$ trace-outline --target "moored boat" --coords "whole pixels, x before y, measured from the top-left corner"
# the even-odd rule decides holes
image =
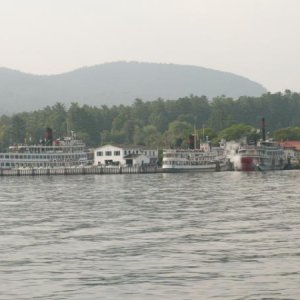
[[[258,143],[254,143],[250,144],[245,143],[238,148],[237,153],[233,159],[234,169],[240,171],[258,171],[277,170],[281,170],[285,168],[288,162],[283,148],[281,147],[279,143],[270,140],[266,140],[265,121],[262,117],[261,124],[261,129],[262,139]]]
[[[201,144],[199,148],[196,147],[196,142],[194,138],[190,136],[189,144],[190,148],[188,149],[164,149],[163,152],[162,168],[163,172],[195,172],[220,171],[228,169],[228,159],[226,158],[225,147],[212,147],[210,142],[206,141],[205,143]]]
[[[222,152],[218,150],[214,150],[210,152],[204,152],[199,149],[193,149],[195,150],[187,149],[165,149],[163,152],[163,161],[162,166],[163,172],[196,172],[213,171],[217,171],[226,170],[228,166],[227,165],[226,160]]]
[[[4,153],[0,153],[0,168],[7,169],[14,168],[35,167],[61,167],[65,166],[68,167],[88,164],[88,152],[85,143],[82,141],[77,139],[74,133],[69,137],[60,138],[52,141],[52,129],[47,129],[46,135],[45,139],[38,144],[28,145],[30,144],[18,144],[10,146],[8,152]]]
[[[240,146],[235,157],[233,161],[234,165],[234,169],[240,171],[257,171],[276,170],[280,170],[284,169],[287,164],[287,160],[283,150],[278,143],[270,141],[262,141],[256,145],[248,145]]]

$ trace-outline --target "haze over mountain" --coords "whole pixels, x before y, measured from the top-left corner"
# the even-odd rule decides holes
[[[235,98],[242,96],[259,96],[267,91],[263,86],[244,77],[233,74],[201,67],[170,64],[163,64],[128,62],[116,62],[81,68],[67,73],[56,75],[34,75],[4,68],[0,68],[0,94],[1,114],[30,111],[60,102],[68,105],[72,102],[97,106],[106,105],[110,106],[122,104],[129,105],[133,103],[134,99],[139,98],[145,101],[154,100],[158,98],[169,99],[176,99],[192,94],[200,96],[204,95],[210,98],[217,96],[224,95]]]

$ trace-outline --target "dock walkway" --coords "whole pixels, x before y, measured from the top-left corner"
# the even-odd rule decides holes
[[[0,176],[26,176],[59,175],[89,175],[93,174],[98,175],[121,174],[129,174],[152,173],[158,173],[162,170],[156,166],[136,166],[132,167],[128,166],[124,167],[115,167],[93,166],[86,166],[84,167],[57,167],[49,168],[45,167],[41,168],[22,168],[4,169],[0,169]]]

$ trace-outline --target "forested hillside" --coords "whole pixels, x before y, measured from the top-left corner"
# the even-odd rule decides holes
[[[98,106],[103,105],[132,105],[136,97],[146,101],[151,101],[161,97],[165,99],[176,99],[190,94],[199,95],[205,95],[209,98],[222,95],[237,98],[244,95],[251,96],[259,96],[268,91],[263,86],[244,77],[229,73],[195,66],[130,62],[117,62],[82,68],[64,74],[44,76],[28,74],[3,68],[0,68],[0,97],[1,111],[6,114],[40,109],[48,105],[53,105],[58,102],[68,105],[72,102],[77,102],[81,105],[85,104]]]
[[[218,140],[223,137],[229,139],[236,138],[246,133],[255,132],[259,126],[261,117],[266,118],[268,136],[279,134],[280,139],[289,138],[300,138],[300,94],[287,91],[283,94],[279,93],[273,94],[268,93],[260,97],[242,97],[237,100],[231,98],[221,97],[214,98],[211,102],[204,96],[198,97],[193,95],[173,101],[160,99],[150,102],[146,102],[136,99],[133,105],[129,106],[120,105],[111,107],[103,106],[97,107],[72,103],[68,108],[60,103],[32,112],[19,113],[9,117],[4,115],[0,119],[0,145],[3,152],[9,144],[29,142],[36,143],[42,138],[46,127],[52,128],[56,138],[67,135],[72,130],[91,147],[107,143],[130,144],[141,144],[158,147],[180,146],[196,128],[200,137],[208,135],[212,139]],[[284,131],[279,129],[288,128]]]

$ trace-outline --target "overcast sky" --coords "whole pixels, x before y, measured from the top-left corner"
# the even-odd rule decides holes
[[[122,60],[147,62],[170,63],[201,66],[229,72],[244,76],[260,83],[272,92],[283,91],[287,88],[300,93],[300,0],[0,0],[0,66],[35,74],[54,74],[66,72],[81,67]]]

